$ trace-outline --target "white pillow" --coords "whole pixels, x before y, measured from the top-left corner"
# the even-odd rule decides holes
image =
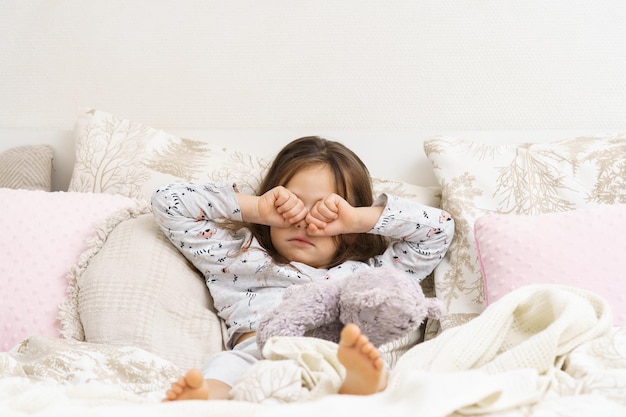
[[[253,157],[244,153],[196,140],[183,138],[148,126],[101,111],[90,109],[79,114],[75,128],[75,164],[69,186],[69,190],[73,191],[121,194],[149,201],[152,193],[158,186],[175,181],[217,181],[234,180],[241,191],[251,193],[266,168],[266,162],[260,158]]]

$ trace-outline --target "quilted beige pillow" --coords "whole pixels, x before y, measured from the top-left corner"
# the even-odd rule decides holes
[[[480,216],[490,213],[534,214],[566,211],[578,208],[603,204],[626,203],[626,134],[601,137],[580,137],[547,143],[530,143],[510,145],[487,145],[451,137],[435,137],[424,142],[424,149],[433,166],[435,174],[442,189],[442,208],[451,213],[455,221],[455,235],[449,251],[435,270],[435,292],[446,305],[448,313],[440,322],[443,329],[465,323],[484,310],[485,296],[474,236],[474,223]]]
[[[26,145],[12,148],[0,153],[0,188],[5,188],[34,190],[51,191],[52,168],[53,158],[53,148],[48,145]]]
[[[151,212],[123,221],[115,226],[108,235],[94,244],[92,251],[75,272],[73,279],[73,304],[68,303],[62,323],[66,329],[64,335],[78,340],[122,346],[133,346],[141,348],[165,358],[183,369],[200,366],[210,354],[222,350],[222,325],[214,311],[212,301],[204,281],[199,273],[166,238],[156,224]]]

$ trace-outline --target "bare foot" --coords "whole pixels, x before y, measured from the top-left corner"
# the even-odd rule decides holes
[[[361,331],[357,325],[353,324],[348,324],[342,329],[337,356],[339,361],[343,364],[346,369],[346,377],[339,391],[339,394],[367,395],[382,391],[386,388],[387,382],[387,372],[384,361],[381,356],[378,350]]]
[[[205,400],[209,398],[209,387],[201,372],[197,369],[191,369],[182,377],[172,384],[171,388],[166,393],[166,398],[162,401],[171,401],[184,400],[201,399]]]

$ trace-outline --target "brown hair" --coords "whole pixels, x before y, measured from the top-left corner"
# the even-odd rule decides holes
[[[282,149],[275,158],[258,189],[258,196],[277,186],[287,184],[297,171],[305,167],[317,164],[323,164],[328,166],[334,175],[337,186],[337,193],[354,207],[372,206],[373,202],[373,194],[371,180],[368,169],[359,157],[343,144],[315,136],[309,136],[293,140]],[[340,235],[334,237],[337,247],[337,252],[327,267],[331,268],[349,260],[364,261],[372,257],[383,253],[388,243],[386,239],[379,235],[360,233],[361,234]],[[271,242],[269,225],[249,224],[248,226],[261,245],[277,263],[288,263],[276,250]]]

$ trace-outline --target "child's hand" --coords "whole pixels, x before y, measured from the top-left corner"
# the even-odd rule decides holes
[[[309,212],[305,219],[308,225],[307,233],[312,236],[331,236],[348,233],[352,233],[357,215],[356,209],[349,204],[345,199],[336,194],[331,194],[326,197],[316,202]]]
[[[257,223],[271,226],[282,227],[287,227],[305,219],[307,214],[307,210],[302,201],[293,193],[284,187],[278,186],[258,197],[257,208],[259,217]]]

